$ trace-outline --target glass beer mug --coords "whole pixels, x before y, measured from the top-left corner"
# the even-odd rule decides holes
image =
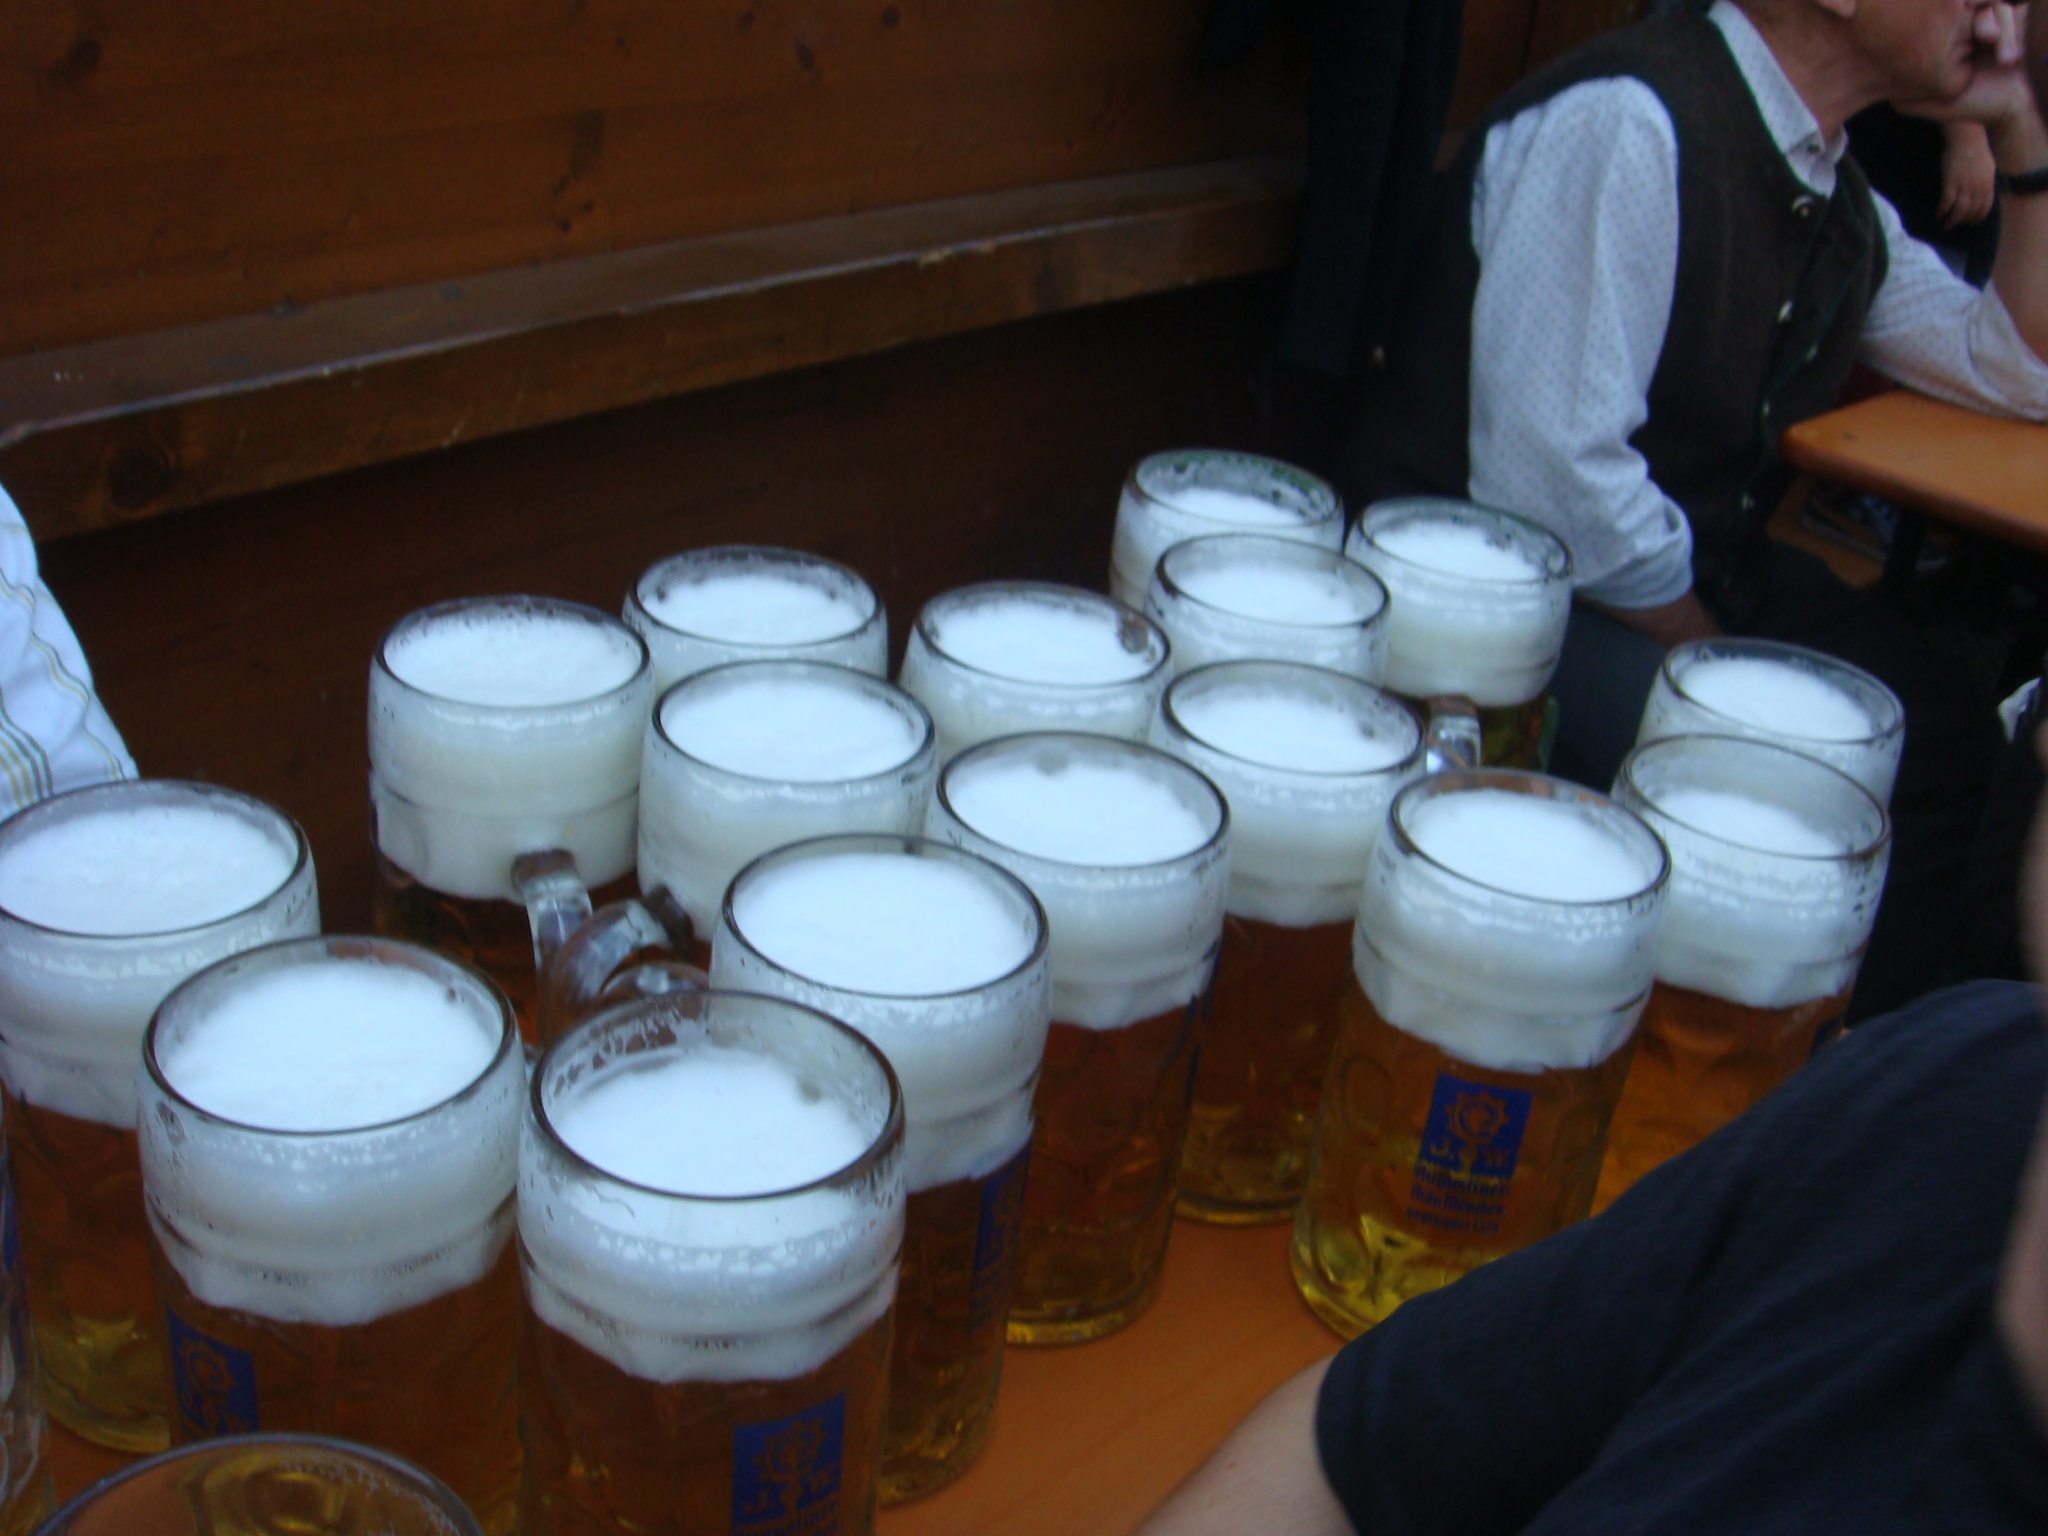
[[[1120,496],[1113,536],[1109,588],[1112,597],[1134,608],[1143,605],[1158,560],[1169,547],[1191,538],[1219,533],[1259,533],[1337,549],[1344,538],[1343,502],[1326,482],[1290,464],[1257,455],[1223,450],[1188,449],[1158,453],[1141,460],[1128,474]]]

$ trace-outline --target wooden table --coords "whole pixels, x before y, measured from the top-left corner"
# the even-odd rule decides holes
[[[1797,468],[1883,496],[1899,505],[2036,550],[2048,552],[2048,426],[1996,418],[1899,389],[1799,423],[1783,434],[1782,452]]]
[[[879,1536],[1125,1536],[1268,1391],[1339,1344],[1298,1299],[1287,1266],[1288,1225],[1222,1228],[1176,1222],[1160,1296],[1139,1322],[1111,1338],[1079,1346],[1009,1350],[994,1435],[980,1462],[950,1488],[881,1515]],[[54,1471],[60,1498],[127,1461],[55,1429]]]

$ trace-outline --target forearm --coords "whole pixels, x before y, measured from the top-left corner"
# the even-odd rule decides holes
[[[1693,640],[1714,638],[1721,633],[1718,625],[1694,593],[1689,592],[1675,601],[1651,607],[1623,608],[1595,602],[1591,605],[1668,648]]]
[[[2004,197],[1998,247],[1991,282],[2019,334],[2038,359],[2048,363],[2048,193]],[[1990,127],[1991,146],[2000,172],[2008,175],[2048,168],[2048,134],[2038,110],[2028,110]]]
[[[1269,1396],[1210,1458],[1187,1479],[1141,1529],[1139,1536],[1242,1536],[1249,1532],[1283,1533],[1287,1536],[1353,1536],[1353,1528],[1324,1479],[1316,1447],[1315,1418],[1318,1393],[1330,1362],[1326,1360],[1297,1375]]]

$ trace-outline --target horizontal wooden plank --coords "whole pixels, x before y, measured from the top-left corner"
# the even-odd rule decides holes
[[[338,6],[214,0],[199,12],[183,0],[39,0],[0,7],[0,197],[9,238],[0,243],[0,355],[681,239],[1012,188],[1301,148],[1305,132],[1300,62],[1281,39],[1229,72],[1198,69],[1204,0],[369,0]]]
[[[1276,268],[1288,258],[1299,191],[1299,162],[1281,155],[986,194],[569,260],[0,360],[0,473],[41,538],[53,538],[471,440],[998,323]]]

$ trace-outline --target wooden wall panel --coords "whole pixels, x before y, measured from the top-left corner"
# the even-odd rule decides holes
[[[58,542],[43,549],[45,575],[81,634],[105,700],[146,774],[216,779],[274,800],[300,819],[313,840],[330,927],[358,930],[368,919],[364,716],[368,659],[377,635],[411,608],[458,595],[512,591],[550,592],[615,610],[634,575],[658,556],[696,545],[746,539],[814,548],[861,569],[884,595],[897,643],[923,601],[946,586],[1003,574],[1100,583],[1121,475],[1142,453],[1193,442],[1247,443],[1254,431],[1252,378],[1275,319],[1275,284],[1250,279],[1039,320],[676,398]]]
[[[685,237],[997,189],[1292,148],[1302,141],[1299,77],[1281,40],[1244,66],[1211,78],[1194,72],[1203,0],[372,0],[336,6],[253,0],[39,0],[0,12],[0,354]]]

